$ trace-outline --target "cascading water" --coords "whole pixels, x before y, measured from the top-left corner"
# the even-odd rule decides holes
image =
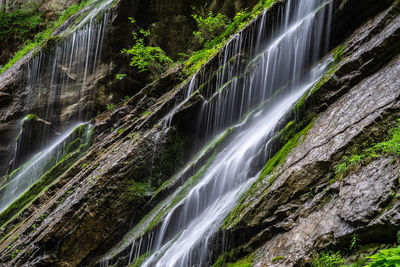
[[[141,266],[206,266],[212,263],[212,252],[209,248],[209,244],[225,218],[235,205],[239,197],[255,180],[260,174],[261,167],[254,162],[265,162],[270,158],[269,143],[279,120],[285,115],[300,96],[315,83],[325,70],[326,64],[312,68],[321,55],[326,52],[329,35],[329,27],[331,10],[330,1],[316,0],[288,0],[283,11],[282,20],[278,23],[270,41],[251,44],[253,59],[247,67],[244,77],[239,77],[240,71],[238,66],[228,64],[231,57],[240,53],[245,39],[240,33],[232,39],[221,65],[216,82],[216,92],[210,95],[204,109],[205,116],[203,121],[207,127],[206,131],[208,136],[213,136],[222,129],[236,121],[261,102],[264,106],[257,112],[239,124],[240,130],[234,133],[229,142],[215,157],[195,186],[185,194],[183,198],[163,215],[163,221],[154,232],[142,235],[132,242],[130,251],[129,262],[142,261],[142,257],[147,258]],[[158,212],[170,205],[172,199],[167,199],[158,210]],[[255,34],[264,34],[263,22]],[[268,14],[266,11],[262,16],[262,22]],[[258,40],[264,39],[258,36]]]
[[[28,67],[28,80],[27,84],[29,113],[34,114],[45,120],[58,124],[72,124],[79,120],[87,120],[87,112],[91,103],[92,94],[89,82],[94,80],[98,61],[101,57],[104,34],[108,21],[109,14],[105,9],[111,4],[112,0],[108,0],[95,7],[85,17],[73,31],[65,33],[65,37],[61,37],[61,42],[50,51],[42,51],[40,49]]]
[[[56,141],[47,148],[37,154],[26,163],[16,170],[14,174],[10,175],[4,185],[0,186],[0,212],[6,209],[12,202],[20,197],[26,190],[55,165],[63,159],[67,158],[68,154],[80,149],[84,150],[90,145],[91,139],[91,134],[93,127],[89,124],[79,124],[67,131],[64,135],[59,137]],[[81,147],[85,145],[85,149]]]
[[[40,144],[42,151],[35,155],[27,156],[32,140],[28,140],[29,134],[21,134],[17,140],[17,144],[11,168],[17,175],[10,175],[0,189],[0,212],[6,209],[8,205],[22,194],[46,172],[60,161],[65,155],[66,148],[61,147],[67,145],[75,127],[81,128],[82,121],[87,121],[89,117],[89,111],[93,111],[92,104],[92,94],[90,83],[94,81],[98,72],[98,64],[102,54],[103,41],[109,17],[108,9],[114,0],[100,0],[92,4],[85,12],[81,21],[72,28],[68,27],[64,32],[53,38],[58,43],[51,49],[39,50],[27,66],[27,96],[26,103],[28,112],[51,126],[43,130],[41,140],[34,140]],[[35,131],[29,126],[25,126],[25,131]]]

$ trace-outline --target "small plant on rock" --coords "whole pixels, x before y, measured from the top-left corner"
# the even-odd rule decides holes
[[[116,74],[116,79],[118,80],[122,80],[128,75],[124,74]]]
[[[400,266],[400,245],[399,247],[382,250],[380,250],[377,254],[367,257],[370,261],[367,267],[395,267]]]
[[[165,71],[170,65],[173,61],[169,58],[161,48],[157,45],[153,46],[148,45],[145,40],[150,36],[150,31],[148,30],[141,29],[132,33],[134,44],[132,48],[128,49],[123,49],[121,52],[130,56],[131,56],[131,60],[130,65],[138,68],[139,72],[148,71],[152,72],[153,74],[158,75]],[[135,23],[134,19],[130,17],[131,23]]]
[[[326,251],[320,254],[318,258],[314,259],[313,264],[312,262],[312,267],[334,267],[341,266],[341,264],[345,261],[343,257],[341,255],[340,251],[336,252]]]
[[[115,108],[115,105],[113,104],[107,104],[106,107],[107,110],[111,110]]]
[[[197,31],[193,32],[194,36],[200,44],[202,44],[224,31],[229,21],[227,17],[220,13],[214,14],[210,11],[208,14],[204,15],[193,14],[192,16],[196,22],[198,27]]]

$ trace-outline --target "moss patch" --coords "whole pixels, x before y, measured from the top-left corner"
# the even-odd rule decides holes
[[[234,250],[233,250],[231,252],[220,256],[214,264],[213,267],[249,267],[253,266],[253,263],[254,253],[250,254],[250,255],[235,262],[227,262],[230,258],[231,260],[233,253],[234,255]]]
[[[93,0],[85,0],[87,1],[82,1],[79,5],[77,4],[71,6],[66,10],[62,14],[57,21],[51,24],[43,31],[36,34],[32,40],[28,40],[24,45],[9,61],[0,71],[0,75],[14,64],[20,59],[27,54],[36,47],[41,46],[46,44],[48,40],[52,38],[53,32],[61,25],[72,15],[76,13],[93,2]]]
[[[6,208],[0,215],[0,226],[2,226],[27,206],[56,179],[72,166],[75,162],[85,154],[90,146],[92,141],[93,128],[87,133],[88,124],[84,124],[74,129],[74,130],[69,137],[72,141],[61,144],[60,150],[57,150],[57,153],[50,155],[50,159],[38,163],[43,164],[40,172],[36,173],[40,178],[33,184],[32,184],[28,190]],[[8,189],[6,184],[0,190],[3,192]],[[61,155],[62,157],[59,161],[58,157]],[[25,170],[29,172],[29,169]]]
[[[366,165],[372,160],[380,155],[391,155],[400,156],[400,120],[399,118],[397,126],[389,130],[386,140],[363,150],[359,153],[356,153],[350,156],[344,156],[340,162],[336,165],[334,167],[335,176],[333,181],[338,179],[340,180],[347,174],[351,171],[362,165]]]
[[[246,200],[249,196],[253,195],[257,188],[259,183],[268,175],[272,173],[276,168],[278,166],[283,163],[287,156],[293,148],[297,146],[300,141],[301,137],[305,136],[313,124],[313,120],[302,130],[296,134],[269,160],[263,168],[257,180],[242,197],[237,205],[225,220],[223,224],[223,228],[227,228],[235,225],[239,221],[241,213],[249,203],[245,204]],[[269,183],[271,185],[276,177],[277,176],[271,176]],[[293,125],[291,121],[287,125]],[[288,128],[289,127],[285,127],[284,130]]]

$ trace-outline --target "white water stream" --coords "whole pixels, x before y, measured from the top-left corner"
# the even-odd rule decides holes
[[[27,162],[21,162],[20,158],[26,151],[20,148],[29,147],[31,140],[24,140],[25,135],[20,135],[14,157],[12,169],[20,168],[16,177],[0,188],[0,213],[4,210],[42,176],[50,168],[43,168],[51,162],[54,166],[62,158],[64,146],[75,128],[81,126],[80,121],[87,121],[87,111],[90,107],[93,93],[88,85],[90,79],[94,79],[102,52],[103,41],[109,17],[108,9],[114,0],[97,0],[90,6],[80,22],[73,27],[68,27],[63,36],[58,40],[58,44],[52,49],[44,51],[39,50],[27,67],[27,88],[28,96],[26,102],[29,114],[34,114],[40,118],[50,122],[64,133],[55,140],[49,142],[51,134],[45,131],[40,142],[46,144],[41,152],[35,155]]]
[[[266,44],[258,43],[252,45],[262,50],[249,65],[247,74],[240,84],[237,78],[237,65],[230,68],[228,62],[231,55],[240,51],[244,36],[238,35],[231,41],[236,43],[225,52],[225,58],[221,63],[224,67],[220,72],[216,82],[216,88],[225,88],[214,94],[204,108],[206,115],[204,119],[207,126],[207,134],[213,135],[242,116],[257,104],[274,96],[272,104],[257,113],[250,119],[244,122],[240,131],[231,138],[228,145],[218,154],[197,183],[182,200],[171,209],[164,217],[162,223],[155,232],[149,233],[144,243],[142,237],[133,242],[129,262],[135,261],[142,255],[149,254],[141,266],[209,266],[212,262],[209,244],[225,218],[234,207],[240,197],[259,175],[261,169],[254,170],[254,161],[258,161],[261,153],[263,159],[268,159],[271,153],[268,149],[268,144],[278,122],[299,98],[315,83],[325,70],[326,65],[310,68],[311,64],[315,63],[322,53],[326,53],[331,10],[330,2],[321,0],[288,0],[283,14],[279,34]],[[265,29],[259,28],[255,32],[261,35]],[[267,11],[262,16],[262,21],[266,21]],[[167,119],[168,123],[173,115],[168,115]]]
[[[10,177],[13,179],[0,188],[0,212],[6,209],[10,204],[21,196],[25,192],[43,175],[67,155],[70,151],[65,150],[70,142],[80,139],[76,146],[87,144],[90,142],[90,133],[93,127],[89,124],[78,123],[78,124],[72,127],[59,137],[51,144],[47,148],[33,156],[29,161],[18,169],[15,177]],[[80,132],[80,129],[84,129],[84,133]]]

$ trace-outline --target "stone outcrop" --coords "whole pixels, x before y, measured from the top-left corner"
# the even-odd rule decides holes
[[[399,1],[368,1],[348,0],[340,10],[341,1],[336,1],[334,32],[336,46],[346,38],[341,58],[316,88],[288,113],[279,127],[283,129],[288,119],[306,119],[312,123],[309,130],[276,169],[254,185],[226,222],[220,236],[229,237],[228,249],[232,251],[227,261],[235,261],[254,252],[254,266],[304,266],[311,263],[316,254],[323,249],[341,249],[348,246],[354,234],[358,235],[360,244],[381,243],[393,243],[400,228],[399,183],[400,160],[394,154],[382,154],[346,173],[339,180],[335,175],[335,168],[342,159],[385,139],[391,127],[395,126],[400,115],[400,46],[400,10]],[[100,114],[91,121],[95,126],[95,141],[89,152],[56,179],[19,213],[7,219],[0,231],[0,262],[5,266],[31,265],[35,266],[96,265],[109,249],[121,241],[124,235],[161,201],[169,195],[198,169],[195,163],[181,178],[168,186],[161,186],[186,163],[204,141],[198,134],[198,116],[202,111],[203,104],[217,88],[205,91],[204,87],[192,95],[183,105],[179,105],[185,97],[190,81],[181,82],[179,66],[144,87],[147,78],[131,72],[129,80],[118,81],[110,78],[117,73],[129,73],[126,60],[115,56],[124,46],[130,32],[126,28],[129,24],[127,17],[131,6],[122,0],[113,10],[104,57],[104,67],[92,86],[97,92],[95,107],[103,106],[112,95],[133,94],[130,99]],[[186,42],[194,28],[186,9],[199,2],[177,1],[173,7],[169,1],[140,1],[141,9],[149,12],[138,14],[138,23],[149,26],[155,34],[153,41],[178,50],[187,45],[180,39],[168,39],[163,33],[177,32]],[[18,121],[25,113],[26,82],[22,76],[28,56],[0,77],[0,102],[8,104],[0,109],[0,134],[7,141],[0,143],[0,164],[8,164],[9,160],[4,156],[11,147],[10,142],[18,128]],[[220,10],[231,15],[252,1],[208,1],[211,10]],[[206,64],[204,72],[210,74],[209,85],[214,81],[213,73],[217,68],[222,52]],[[236,56],[233,64],[244,64],[247,50]],[[161,120],[175,108],[169,128]],[[270,9],[277,17],[282,3],[278,3]],[[213,248],[219,254],[221,241],[217,239]],[[204,162],[211,158],[212,151],[198,160]],[[122,257],[118,264],[123,265],[128,260]],[[359,27],[349,38],[348,33]],[[351,23],[352,14],[358,18]],[[252,31],[251,25],[243,30]],[[273,20],[264,23],[272,26]],[[252,26],[261,22],[254,20]],[[174,51],[168,51],[173,58]]]
[[[313,258],[320,250],[328,248],[341,249],[348,247],[354,234],[358,234],[360,244],[396,242],[396,232],[400,230],[400,216],[395,196],[398,192],[398,158],[388,155],[382,155],[332,183],[336,166],[344,155],[350,155],[384,139],[387,135],[389,129],[395,125],[400,114],[400,85],[396,78],[399,74],[399,49],[397,45],[400,22],[398,14],[398,1],[393,6],[365,24],[347,41],[343,59],[332,76],[312,95],[308,104],[313,103],[323,110],[317,117],[308,133],[287,157],[284,163],[268,176],[263,179],[241,204],[227,230],[232,236],[232,244],[239,256],[257,250],[254,262],[255,266],[302,266],[311,263]]]

